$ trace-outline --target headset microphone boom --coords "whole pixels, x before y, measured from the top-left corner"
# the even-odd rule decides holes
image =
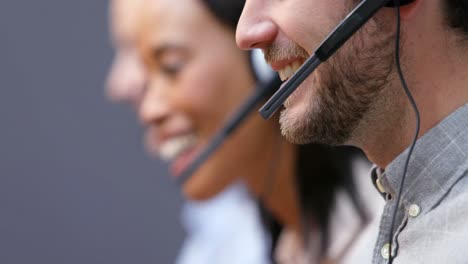
[[[299,86],[321,63],[326,61],[330,57],[357,31],[379,10],[384,7],[393,7],[395,3],[391,0],[364,0],[333,30],[331,34],[328,35],[319,47],[314,53],[298,70],[269,100],[259,111],[263,118],[270,118],[283,104],[286,100]],[[400,1],[400,5],[407,5],[415,0],[407,0],[405,1]]]

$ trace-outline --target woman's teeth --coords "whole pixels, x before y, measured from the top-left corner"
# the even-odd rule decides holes
[[[160,156],[162,160],[169,161],[175,159],[176,157],[196,144],[196,137],[193,135],[185,135],[183,136],[173,137],[162,144],[158,149],[159,156]]]
[[[302,63],[301,61],[296,61],[291,64],[288,65],[282,69],[278,71],[279,76],[282,81],[288,80],[297,70],[301,67]]]

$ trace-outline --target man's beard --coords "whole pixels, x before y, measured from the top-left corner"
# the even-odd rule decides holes
[[[299,89],[309,89],[301,91],[296,91],[285,104],[286,108],[282,111],[280,119],[282,133],[290,141],[297,144],[318,143],[336,145],[347,143],[354,138],[359,125],[366,119],[370,119],[382,92],[390,86],[390,79],[394,69],[393,46],[394,32],[387,26],[374,20],[359,32],[332,57],[318,68],[302,85]],[[266,59],[273,59],[281,54],[304,54],[305,51],[294,43],[289,43],[288,45],[274,46],[264,51]],[[289,106],[299,100],[293,97],[305,97],[307,105],[301,105],[299,111],[290,111]]]

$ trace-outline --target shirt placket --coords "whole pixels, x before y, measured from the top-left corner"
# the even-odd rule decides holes
[[[380,224],[378,237],[375,246],[373,257],[373,264],[384,264],[388,263],[390,255],[390,243],[388,239],[389,237],[390,228],[394,210],[397,205],[394,197],[386,191],[382,181],[384,174],[382,171],[377,170],[376,186],[385,198],[386,202]],[[404,205],[405,203],[403,198],[402,201],[398,209],[395,224],[396,228],[394,230],[391,247],[391,255],[395,258],[398,253],[398,236],[406,226],[408,219],[408,214]]]

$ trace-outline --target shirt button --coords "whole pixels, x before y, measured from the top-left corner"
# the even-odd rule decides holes
[[[384,259],[389,259],[390,253],[390,244],[388,243],[384,245],[381,250],[381,254]]]
[[[381,183],[380,179],[377,179],[376,182],[377,190],[378,188],[379,192],[383,194],[386,193],[386,192]]]
[[[421,212],[421,208],[416,204],[412,204],[409,208],[409,215],[414,218],[418,216]]]

